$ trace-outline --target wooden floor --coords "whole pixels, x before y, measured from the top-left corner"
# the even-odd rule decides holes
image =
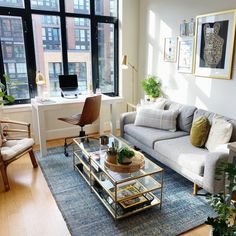
[[[33,169],[28,155],[25,156],[14,162],[8,167],[8,173],[11,189],[8,193],[3,191],[3,186],[1,176],[0,179],[0,236],[61,236],[59,235],[65,236],[70,235],[65,223],[53,197],[48,187],[40,168]],[[204,225],[184,234],[186,236],[205,236],[209,235],[209,226]],[[47,146],[58,146],[62,145],[62,140],[49,141]],[[34,149],[38,149],[37,145]]]

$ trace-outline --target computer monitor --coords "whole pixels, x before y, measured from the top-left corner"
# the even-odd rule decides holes
[[[77,75],[59,75],[59,85],[61,89],[72,88],[78,88],[78,86]]]

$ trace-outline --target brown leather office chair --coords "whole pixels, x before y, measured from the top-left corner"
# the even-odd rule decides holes
[[[86,135],[84,130],[83,129],[84,126],[90,124],[91,124],[97,120],[99,116],[100,112],[101,100],[101,95],[96,95],[98,96],[87,97],[84,104],[83,109],[81,114],[76,114],[70,117],[60,118],[57,119],[73,125],[77,125],[81,127],[80,134],[79,132],[79,137],[85,137]],[[72,143],[68,144],[67,143],[67,139],[71,138],[73,137],[68,137],[70,138],[65,138],[64,148],[64,152],[65,156],[68,156],[67,147]]]

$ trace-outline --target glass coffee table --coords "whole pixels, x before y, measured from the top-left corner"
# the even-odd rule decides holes
[[[80,138],[75,138],[73,148],[73,166],[82,176],[96,195],[115,219],[119,219],[155,206],[159,206],[161,210],[162,203],[163,181],[163,169],[153,162],[144,156],[144,166],[137,171],[130,173],[121,173],[112,171],[105,165],[106,159],[106,150],[111,146],[113,141],[119,148],[126,146],[131,147],[127,143],[116,137],[108,134],[109,142],[107,145],[101,145],[99,138],[90,135],[88,142]]]

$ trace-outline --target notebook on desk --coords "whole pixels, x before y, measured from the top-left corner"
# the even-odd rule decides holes
[[[59,75],[59,84],[61,91],[61,96],[67,98],[75,98],[77,97],[79,93],[78,86],[77,75]]]

